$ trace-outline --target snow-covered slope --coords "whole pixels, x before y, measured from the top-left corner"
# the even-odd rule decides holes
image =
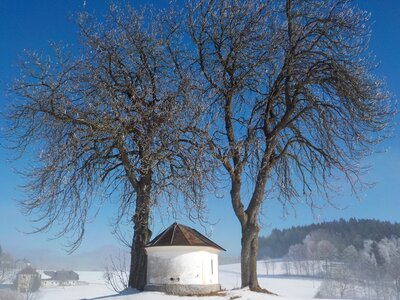
[[[240,265],[236,264],[220,266],[220,282],[224,290],[219,296],[201,297],[182,297],[167,295],[156,292],[143,292],[129,291],[123,295],[118,295],[113,291],[109,290],[104,283],[101,272],[78,272],[80,276],[81,281],[87,282],[87,285],[59,288],[42,288],[37,299],[44,300],[72,300],[85,299],[98,300],[102,299],[119,300],[212,300],[239,299],[243,300],[280,299],[308,299],[313,298],[321,282],[308,279],[293,279],[280,275],[281,266],[277,262],[277,267],[272,275],[267,276],[264,262],[259,262],[258,268],[259,272],[259,279],[261,286],[266,288],[279,295],[279,297],[266,295],[252,292],[246,289],[239,289],[240,285]]]

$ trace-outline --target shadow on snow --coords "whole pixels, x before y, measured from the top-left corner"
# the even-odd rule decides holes
[[[106,299],[110,299],[116,297],[127,295],[132,295],[140,293],[141,292],[135,289],[127,289],[119,293],[111,295],[106,296],[102,296],[91,298],[85,298],[80,300],[95,300]]]

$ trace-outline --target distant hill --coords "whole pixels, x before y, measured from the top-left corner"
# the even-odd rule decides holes
[[[332,236],[336,247],[340,250],[350,245],[354,245],[358,249],[362,248],[364,240],[379,241],[384,238],[396,237],[400,237],[400,224],[370,219],[358,219],[352,218],[347,221],[343,219],[336,221],[326,222],[302,226],[297,226],[282,230],[274,229],[269,236],[259,238],[259,258],[279,258],[286,255],[290,246],[296,244],[301,243],[306,236],[311,232],[317,230],[327,230]]]

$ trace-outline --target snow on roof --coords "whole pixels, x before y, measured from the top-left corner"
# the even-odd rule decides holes
[[[46,272],[39,272],[41,276],[41,279],[44,280],[50,280],[52,277],[46,274],[44,273]]]
[[[175,222],[146,245],[147,247],[162,246],[206,246],[215,248],[219,250],[226,251],[226,250],[209,239],[194,229],[184,225]]]

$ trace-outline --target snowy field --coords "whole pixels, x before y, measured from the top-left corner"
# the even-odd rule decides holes
[[[78,272],[80,276],[80,280],[88,284],[79,286],[52,288],[42,288],[34,300],[76,300],[80,299],[95,300],[163,300],[210,300],[241,299],[245,300],[278,299],[310,299],[314,297],[321,283],[317,280],[303,279],[286,277],[279,274],[280,270],[279,263],[273,275],[267,276],[264,262],[259,262],[259,279],[261,286],[267,288],[280,296],[273,296],[255,293],[246,290],[240,289],[240,264],[224,265],[220,266],[220,282],[224,290],[219,296],[201,297],[184,297],[172,296],[157,292],[137,292],[132,290],[124,295],[119,295],[105,286],[102,272],[90,272],[86,271]]]

